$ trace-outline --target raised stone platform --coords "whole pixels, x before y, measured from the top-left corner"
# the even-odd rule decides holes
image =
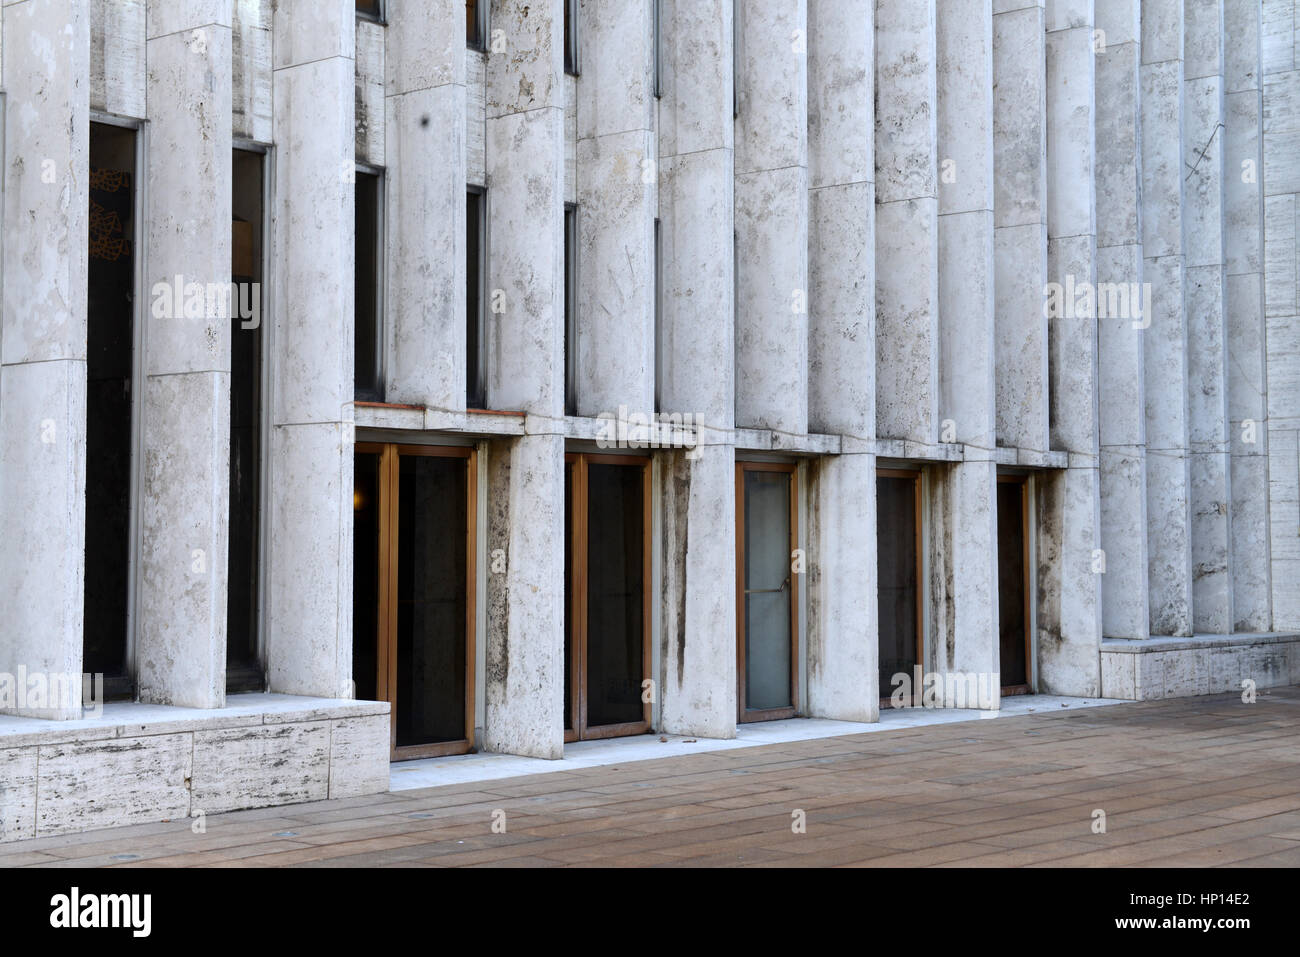
[[[1243,681],[1252,679],[1257,689],[1300,683],[1300,633],[1241,633],[1229,635],[1204,635],[1182,638],[1154,637],[1146,639],[1104,639],[1101,646],[1102,695],[1107,698],[1146,700],[1243,691]]]
[[[223,811],[365,795],[389,790],[389,704],[384,703],[269,694],[230,695],[226,708],[209,710],[129,703],[108,703],[99,717],[62,721],[0,716],[0,842],[138,823],[194,818]]]

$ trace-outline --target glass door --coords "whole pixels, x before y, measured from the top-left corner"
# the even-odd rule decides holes
[[[920,705],[923,682],[916,670],[923,662],[923,647],[921,589],[921,475],[917,470],[878,469],[876,486],[877,512],[879,691],[882,708],[895,703],[905,707]]]
[[[1027,476],[999,475],[997,482],[997,544],[998,556],[1000,680],[1002,695],[1031,693],[1029,593],[1027,579],[1028,562],[1027,517]]]
[[[476,465],[472,448],[357,443],[354,500],[354,673],[358,698],[388,701],[392,707],[391,756],[401,759],[467,752],[473,745]]]
[[[650,730],[650,704],[644,685],[650,674],[650,580],[650,537],[649,458],[571,453],[566,456],[566,516],[565,741],[639,734]]]
[[[792,464],[743,462],[736,465],[737,521],[737,648],[739,721],[755,721],[793,717],[797,711],[797,600],[793,564],[797,538],[796,466]]]

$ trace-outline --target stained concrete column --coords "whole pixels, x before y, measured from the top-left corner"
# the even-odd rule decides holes
[[[1272,629],[1272,575],[1270,531],[1268,388],[1264,302],[1264,228],[1261,35],[1261,5],[1259,0],[1224,0],[1224,106],[1225,306],[1227,329],[1231,512],[1231,564],[1234,630],[1259,632]]]
[[[981,0],[947,0],[937,6],[936,41],[937,75],[939,367],[941,435],[966,445],[965,461],[942,468],[934,483],[942,490],[935,498],[934,509],[955,508],[935,521],[946,538],[933,572],[943,580],[939,592],[951,607],[951,617],[935,617],[946,626],[931,633],[936,670],[988,675],[986,687],[999,687],[990,677],[998,671],[998,626],[995,444],[997,439],[995,291],[995,161],[994,40],[992,7]],[[1041,308],[1014,318],[1032,347]],[[1032,171],[1036,156],[1027,150]]]
[[[996,357],[996,444],[1007,448],[1048,449],[1048,324],[1043,308],[1043,292],[1047,279],[1045,11],[1041,0],[993,15],[992,53],[995,240],[996,283],[996,320],[993,335]]]
[[[735,0],[740,39],[737,51],[738,113],[735,138],[736,305],[736,425],[799,434],[807,432],[808,249],[807,0],[773,4],[760,0]]]
[[[143,464],[140,476],[141,535],[136,642],[138,696],[143,702],[203,708],[222,707],[225,697],[229,483],[202,478],[229,475],[230,355],[230,303],[208,299],[210,292],[227,289],[231,272],[231,8],[229,0],[213,3],[152,0],[147,7],[146,48],[149,145],[146,156],[145,289],[166,288],[178,282],[205,295],[204,314],[194,315],[174,302],[169,310],[152,307],[145,313],[144,390],[141,417]]]
[[[663,668],[660,684],[663,731],[733,738],[737,719],[735,572],[734,373],[734,225],[733,10],[731,0],[715,5],[686,0],[662,0],[662,94],[659,119],[662,319],[661,347],[665,365],[660,374],[662,408],[703,416],[702,446],[689,453],[672,453],[665,461],[662,505],[664,570],[661,643]]]
[[[1184,297],[1183,193],[1186,170],[1183,160],[1183,0],[1141,0],[1142,206],[1144,281],[1150,284],[1153,315],[1144,335],[1146,410],[1150,633],[1181,636],[1192,634],[1192,573],[1188,446],[1188,347]]]
[[[487,749],[557,759],[563,752],[564,396],[564,188],[563,12],[561,0],[495,0],[491,10],[492,29],[505,48],[489,55],[487,70],[486,160],[489,189],[488,293],[499,301],[489,312],[488,406],[526,412],[526,436],[493,446],[489,453],[489,548],[504,549],[507,571],[489,578],[485,734]]]
[[[580,13],[582,72],[577,79],[578,281],[578,412],[589,417],[616,411],[623,405],[642,414],[653,411],[654,394],[655,306],[654,220],[656,216],[658,160],[654,132],[652,4],[621,5],[585,0]]]
[[[350,697],[352,682],[352,554],[354,327],[355,5],[345,0],[279,0],[273,21],[274,222],[272,245],[275,264],[270,328],[271,394],[269,591],[267,614],[267,650],[270,691],[331,697]]]
[[[1100,540],[1097,332],[1097,310],[1075,304],[1049,321],[1049,363],[1052,448],[1070,453],[1066,470],[1044,473],[1036,481],[1037,597],[1035,627],[1038,692],[1095,696],[1100,693],[1101,594],[1094,556]],[[1094,4],[1049,0],[1046,5],[1047,101],[1047,207],[1049,279],[1068,287],[1096,286]]]
[[[0,672],[82,673],[85,504],[88,213],[89,61],[89,18],[86,0],[29,0],[3,7],[3,87],[6,93],[3,170],[3,305],[0,314],[0,503]],[[60,719],[80,718],[80,708],[65,701],[50,709],[6,708],[5,712]]]
[[[463,411],[466,403],[466,96],[464,30],[465,6],[457,0],[404,0],[388,5],[385,41],[384,130],[387,250],[386,325],[386,400]]]
[[[1230,562],[1231,542],[1231,510],[1225,297],[1224,116],[1223,4],[1218,0],[1184,0],[1184,194],[1185,305],[1188,342],[1189,492],[1190,499],[1193,606],[1193,626],[1196,633],[1227,634],[1234,624]]]
[[[1143,260],[1141,206],[1140,0],[1117,0],[1097,7],[1096,94],[1096,151],[1097,281],[1100,289],[1117,289],[1114,311],[1107,297],[1105,313],[1098,317],[1098,366],[1101,510],[1101,547],[1105,562],[1102,583],[1103,632],[1107,637],[1144,638],[1149,634],[1145,399],[1143,339],[1148,317],[1139,314],[1142,307]]]
[[[878,623],[876,541],[875,457],[871,452],[875,435],[875,298],[862,292],[874,289],[874,0],[808,0],[808,239],[809,297],[808,328],[808,426],[811,431],[841,435],[841,454],[811,462],[809,495],[807,655],[808,715],[870,722],[878,718]]]
[[[938,270],[935,0],[878,0],[876,8],[876,97],[875,146],[877,215],[876,274],[877,357],[876,361],[877,427],[880,436],[932,443],[938,435]]]

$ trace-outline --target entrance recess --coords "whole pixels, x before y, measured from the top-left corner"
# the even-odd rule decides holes
[[[392,707],[391,755],[395,760],[468,752],[473,743],[476,457],[472,448],[357,443],[354,496],[354,673],[358,699],[388,701]]]
[[[644,684],[650,674],[650,535],[649,459],[642,457],[572,453],[566,455],[566,516],[565,741],[643,734],[651,727],[650,698]]]

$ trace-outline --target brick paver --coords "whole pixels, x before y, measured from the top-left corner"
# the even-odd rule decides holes
[[[1300,865],[1300,687],[1264,691],[1253,705],[1227,695],[1061,711],[749,748],[349,799],[208,816],[205,834],[193,834],[186,820],[0,844],[0,867],[463,866],[1203,866]],[[806,833],[794,833],[792,814],[799,809],[806,817]],[[1105,811],[1106,833],[1092,833],[1095,810]],[[494,811],[505,811],[506,833],[493,833]]]

